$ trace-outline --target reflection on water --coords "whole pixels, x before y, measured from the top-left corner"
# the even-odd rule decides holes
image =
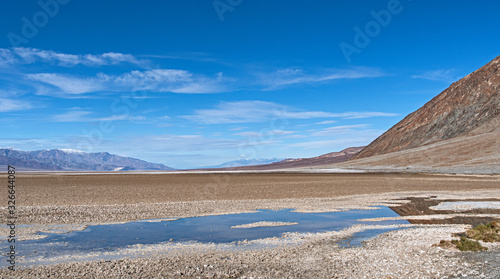
[[[18,246],[26,258],[43,256],[48,257],[70,255],[74,253],[85,253],[111,251],[137,244],[156,244],[164,242],[187,242],[216,243],[227,243],[273,237],[278,237],[287,232],[311,233],[341,230],[357,224],[366,224],[356,220],[366,218],[391,217],[399,216],[388,207],[379,207],[372,210],[353,210],[338,212],[316,213],[301,213],[290,210],[262,210],[252,213],[231,214],[177,219],[173,221],[152,222],[148,221],[137,221],[117,224],[97,225],[89,226],[86,230],[60,234],[46,233],[46,238],[37,240],[19,241]],[[299,224],[291,226],[258,227],[252,228],[230,228],[234,226],[262,221],[275,222],[295,222]],[[374,236],[386,230],[371,230],[360,234],[359,240]],[[376,222],[377,225],[408,224],[406,220]],[[350,245],[357,245],[352,240]],[[370,226],[375,223],[369,222]]]

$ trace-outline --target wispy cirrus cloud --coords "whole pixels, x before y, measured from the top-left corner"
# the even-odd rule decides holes
[[[175,151],[182,150],[186,151],[205,150],[210,150],[231,149],[238,150],[242,145],[249,144],[244,140],[225,139],[217,138],[213,138],[201,135],[160,135],[156,136],[151,136],[145,137],[147,140],[155,149],[163,151]],[[251,144],[255,145],[267,145],[276,143],[276,141],[259,141]]]
[[[26,76],[29,80],[42,82],[47,85],[50,85],[59,89],[59,91],[56,91],[48,89],[44,86],[38,88],[38,94],[43,95],[63,95],[67,94],[71,95],[75,95],[105,90],[105,85],[97,80],[81,78],[72,76],[59,74],[49,73],[41,73],[37,74],[30,74]]]
[[[94,66],[116,65],[122,63],[128,63],[142,66],[143,65],[147,64],[147,61],[139,59],[132,55],[113,52],[98,54],[70,54],[58,52],[51,50],[42,50],[34,48],[18,47],[10,49],[0,48],[0,66],[19,64],[31,64],[39,62],[48,63],[66,67],[77,66],[75,65]]]
[[[114,115],[106,117],[97,117],[93,116],[93,112],[79,108],[74,108],[71,110],[63,113],[50,116],[49,120],[53,122],[74,122],[72,123],[81,122],[108,121],[142,121],[146,120],[146,117],[142,116],[118,115]]]
[[[29,109],[33,107],[30,103],[24,101],[14,100],[4,98],[0,98],[0,112],[4,112],[15,111],[25,110]]]
[[[10,148],[19,149],[24,151],[46,149],[68,147],[63,142],[65,141],[59,137],[54,137],[49,139],[43,138],[0,138],[0,148]]]
[[[257,73],[258,83],[265,87],[264,90],[273,90],[296,84],[308,84],[329,82],[334,80],[347,79],[355,79],[364,78],[381,77],[387,75],[379,69],[364,67],[354,67],[349,69],[327,69],[311,72],[306,71],[300,68],[290,68],[277,70],[273,72],[263,73]]]
[[[258,90],[273,90],[285,87],[304,84],[326,83],[334,80],[376,77],[385,76],[384,72],[379,69],[366,67],[354,67],[347,69],[320,69],[306,70],[299,68],[289,68],[272,71],[264,71],[257,74],[243,73],[241,78],[237,80],[224,76],[221,71],[210,76],[205,74],[196,74],[190,71],[177,69],[136,70],[119,74],[102,71],[96,75],[86,76],[78,75],[62,74],[56,71],[48,71],[26,74],[30,85],[36,87],[38,95],[48,95],[62,97],[69,95],[73,98],[77,95],[104,91],[119,92],[126,91],[147,90],[159,92],[183,93],[190,94],[215,93],[244,90],[246,88],[258,86]],[[128,64],[145,68],[151,62],[140,58],[175,58],[170,56],[140,55],[134,55],[115,52],[96,54],[72,54],[54,51],[23,47],[9,49],[0,47],[0,66],[21,65],[40,63],[68,67],[80,65],[97,67],[111,65]],[[210,60],[207,54],[195,54],[196,57],[200,56]]]
[[[313,133],[314,136],[323,136],[324,140],[305,141],[288,145],[289,148],[320,149],[325,148],[331,150],[339,150],[347,147],[367,145],[383,133],[385,131],[374,129],[365,129],[369,125],[362,124],[358,125],[332,127],[332,129],[327,129]]]
[[[184,70],[168,69],[156,69],[152,70],[140,71],[136,70],[120,75],[111,75],[100,73],[93,77],[84,78],[68,75],[49,73],[30,74],[26,76],[30,80],[40,82],[38,89],[38,94],[45,95],[75,95],[103,91],[120,92],[144,90],[149,91],[178,93],[195,94],[224,92],[228,90],[226,83],[227,79],[219,72],[215,77],[208,77],[194,74]],[[45,86],[48,85],[55,87],[59,91],[48,90]]]
[[[18,63],[18,60],[15,54],[9,49],[0,48],[0,66],[5,66],[13,64]]]
[[[333,150],[338,149],[336,146],[346,146],[365,145],[371,142],[376,136],[369,134],[361,135],[357,137],[353,138],[346,138],[330,140],[316,141],[312,141],[290,144],[287,146],[293,148],[316,149],[325,148],[329,148]]]
[[[231,131],[237,131],[247,129],[247,127],[237,127],[229,129]]]
[[[196,122],[206,124],[218,124],[241,123],[255,123],[267,121],[267,120],[280,117],[287,118],[300,118],[325,117],[329,114],[325,112],[291,112],[295,115],[290,114],[290,108],[284,105],[270,102],[260,101],[238,101],[234,102],[221,102],[211,109],[203,109],[195,110],[195,114],[180,116],[183,118]]]
[[[323,125],[336,123],[336,121],[334,120],[326,120],[328,121],[323,121],[315,123],[313,124],[319,125]]]
[[[187,60],[195,61],[208,62],[212,62],[222,64],[228,64],[218,59],[214,58],[211,54],[203,52],[193,52],[185,51],[183,52],[176,52],[167,54],[159,55],[149,55],[147,54],[138,56],[141,57],[157,59],[166,59]]]
[[[450,83],[457,81],[459,78],[455,73],[455,69],[450,69],[446,70],[438,70],[428,71],[418,75],[412,75],[412,78],[426,79],[428,80],[441,82]]]
[[[274,130],[273,130],[268,130],[270,131],[260,132],[255,132],[251,131],[247,132],[244,132],[233,134],[234,135],[250,138],[257,138],[270,135],[277,136],[291,135],[297,133],[297,131]]]
[[[60,114],[51,116],[51,121],[56,122],[88,122],[92,121],[92,118],[88,117],[91,113],[90,111],[76,110],[72,110],[74,111],[70,111]]]
[[[322,136],[337,135],[342,134],[351,133],[355,131],[360,128],[366,128],[370,125],[366,124],[357,124],[355,125],[350,125],[336,126],[323,129],[319,131],[312,132],[311,135],[314,136]]]
[[[279,130],[271,130],[271,133],[275,135],[289,135],[297,133],[297,131],[293,131]]]
[[[119,115],[112,115],[112,116],[100,118],[95,119],[95,120],[102,121],[145,121],[146,119],[146,117],[141,115],[137,116]]]
[[[359,119],[363,118],[380,117],[392,117],[400,115],[396,113],[376,112],[345,112],[343,113],[336,113],[335,116],[336,117],[344,119]]]
[[[256,123],[263,122],[275,119],[302,119],[325,118],[342,118],[346,119],[359,118],[365,118],[379,116],[397,116],[393,113],[373,112],[355,112],[335,113],[320,111],[305,111],[284,105],[271,102],[259,101],[237,101],[235,102],[221,102],[211,109],[203,109],[195,110],[194,114],[181,116],[179,117],[203,124],[219,124],[242,123]]]

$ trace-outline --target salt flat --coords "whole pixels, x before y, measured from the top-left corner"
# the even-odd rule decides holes
[[[156,174],[97,174],[73,175],[43,173],[18,175],[19,223],[40,226],[41,231],[50,229],[52,225],[70,224],[77,229],[92,224],[150,219],[175,218],[249,212],[259,209],[279,209],[292,208],[300,212],[320,212],[367,208],[378,205],[394,205],[405,203],[405,197],[432,197],[444,199],[496,198],[500,196],[499,176],[440,175],[397,173],[264,173],[200,173]],[[451,239],[451,234],[465,230],[465,225],[412,225],[411,229],[388,232],[369,241],[362,247],[346,249],[338,247],[336,241],[368,227],[359,226],[340,232],[299,235],[289,238],[270,239],[273,248],[241,251],[221,250],[215,246],[196,244],[176,247],[174,253],[166,246],[144,247],[121,252],[124,257],[107,261],[93,261],[91,257],[82,257],[81,262],[34,267],[16,271],[16,278],[51,277],[84,277],[90,274],[99,274],[99,278],[127,276],[144,278],[186,277],[223,276],[271,278],[282,277],[305,277],[328,278],[333,276],[354,278],[363,275],[374,277],[432,277],[453,276],[459,274],[480,275],[479,270],[495,272],[495,268],[479,264],[477,260],[467,259],[461,253],[430,246],[442,239]],[[492,255],[498,255],[498,244],[488,244]],[[14,274],[1,269],[0,276],[5,279]],[[19,229],[20,234],[33,234]],[[285,243],[295,243],[291,247]]]

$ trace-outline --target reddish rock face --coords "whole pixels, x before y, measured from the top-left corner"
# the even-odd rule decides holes
[[[500,56],[481,68],[453,84],[447,89],[427,103],[421,108],[409,115],[390,129],[353,157],[353,160],[417,147],[456,137],[489,133],[499,128],[500,120]]]

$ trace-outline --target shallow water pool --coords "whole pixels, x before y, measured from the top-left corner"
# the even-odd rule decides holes
[[[383,225],[410,224],[405,220],[397,220],[374,222],[361,222],[357,219],[387,217],[395,217],[400,216],[387,207],[379,207],[369,210],[352,210],[337,212],[313,213],[300,213],[289,209],[283,210],[261,210],[251,213],[247,213],[184,218],[171,221],[156,221],[146,220],[115,224],[89,226],[85,230],[59,234],[51,233],[43,233],[48,237],[37,240],[18,241],[18,248],[26,258],[43,258],[64,257],[65,255],[113,251],[133,245],[140,244],[146,245],[173,242],[228,243],[274,237],[279,237],[288,232],[307,233],[312,233],[342,230],[357,224]],[[345,247],[360,244],[361,240],[377,235],[388,230],[368,230],[349,240],[349,245],[340,245]],[[264,221],[269,222],[280,222],[297,223],[293,225],[266,227],[240,228],[230,228],[236,226]]]

